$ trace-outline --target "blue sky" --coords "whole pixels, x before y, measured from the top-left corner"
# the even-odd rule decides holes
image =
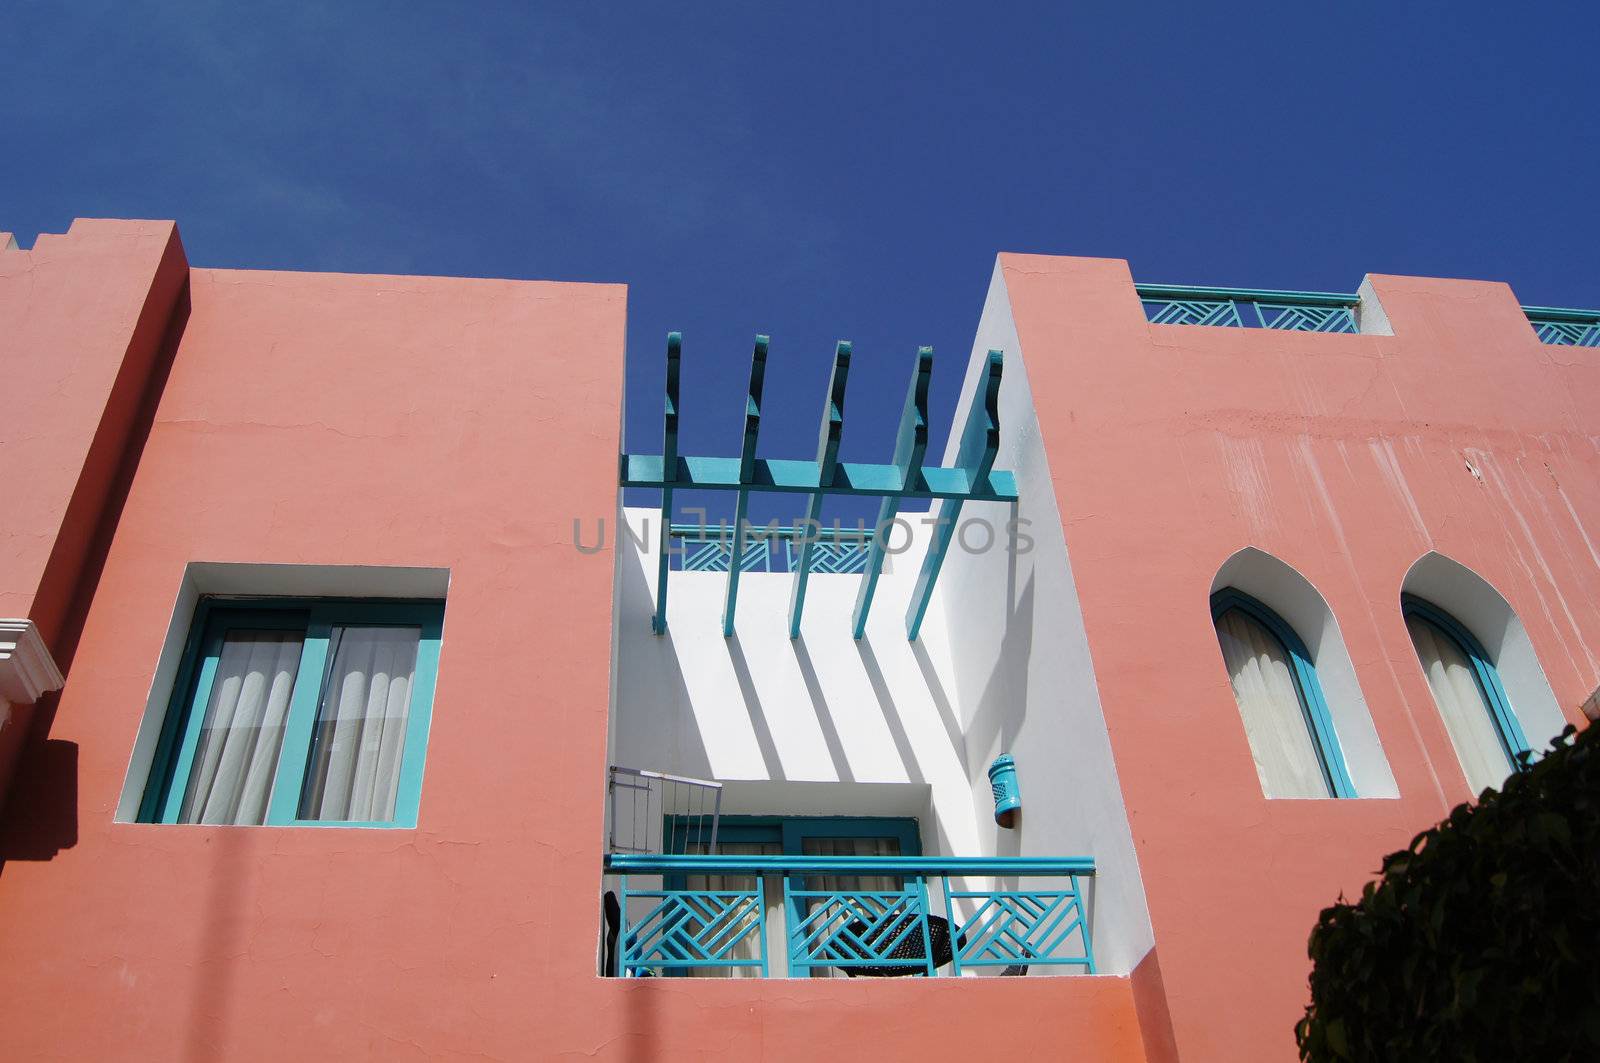
[[[762,454],[797,458],[813,451],[833,341],[855,341],[843,456],[885,461],[915,347],[933,344],[935,452],[939,449],[997,250],[1126,257],[1141,281],[1353,291],[1366,271],[1504,279],[1530,304],[1600,306],[1600,138],[1595,135],[1600,4],[1588,3],[1104,4],[272,4],[11,3],[1,11],[0,223],[25,243],[80,216],[175,217],[195,265],[618,281],[630,284],[628,446],[658,449],[662,348],[669,328],[685,333],[684,449],[735,452],[752,335],[772,334]]]

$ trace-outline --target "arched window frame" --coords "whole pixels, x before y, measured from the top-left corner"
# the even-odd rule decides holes
[[[1487,652],[1471,632],[1446,612],[1424,599],[1404,592],[1401,598],[1403,617],[1415,616],[1427,622],[1450,638],[1470,661],[1477,686],[1490,710],[1491,721],[1514,770],[1526,770],[1528,765],[1522,754],[1532,753],[1499,677],[1498,671]]]
[[[1334,798],[1353,798],[1358,796],[1347,770],[1324,694],[1308,649],[1293,628],[1268,606],[1251,596],[1233,588],[1225,588],[1213,594],[1210,601],[1213,626],[1229,611],[1238,610],[1258,622],[1281,644],[1292,663],[1296,689],[1303,715],[1331,794]]]

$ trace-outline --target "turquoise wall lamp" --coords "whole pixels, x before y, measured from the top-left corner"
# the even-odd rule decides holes
[[[1000,754],[988,769],[995,805],[995,821],[1002,828],[1014,830],[1021,806],[1019,785],[1014,759],[1008,754]]]

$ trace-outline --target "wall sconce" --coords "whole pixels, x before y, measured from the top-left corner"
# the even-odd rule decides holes
[[[1008,754],[1000,754],[988,769],[995,805],[995,821],[1001,828],[1014,829],[1021,807],[1019,784],[1014,759]]]

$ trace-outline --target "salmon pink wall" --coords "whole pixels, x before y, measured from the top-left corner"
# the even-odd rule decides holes
[[[126,433],[187,274],[183,250],[172,222],[119,222],[79,219],[66,234],[41,234],[33,249],[0,251],[0,333],[4,339],[0,378],[0,498],[4,498],[5,534],[0,537],[0,616],[31,617],[52,642],[114,469],[122,454]]]
[[[575,552],[572,521],[615,514],[626,293],[621,286],[192,270],[189,316],[90,609],[50,738],[77,750],[70,836],[50,859],[8,860],[0,870],[0,1040],[9,1059],[548,1059],[566,1055],[628,1060],[980,1057],[994,1053],[1125,1061],[1144,1058],[1128,979],[998,979],[927,982],[608,980],[595,975],[614,556]],[[176,596],[190,561],[448,567],[451,579],[418,829],[402,831],[325,828],[224,828],[116,823],[113,816]],[[62,812],[60,794],[18,789],[5,825],[13,835]]]
[[[58,667],[67,669],[75,636],[74,604],[90,589],[124,459],[138,444],[136,427],[147,390],[160,365],[169,327],[182,322],[178,310],[187,273],[183,248],[172,222],[126,222],[78,219],[65,234],[42,234],[30,251],[17,250],[8,233],[0,236],[0,395],[0,617],[32,620]],[[0,806],[9,792],[13,766],[32,727],[37,706],[19,704],[0,728]]]
[[[1143,872],[1177,1050],[1185,1062],[1294,1059],[1292,1028],[1306,1002],[1306,939],[1320,908],[1359,889],[1381,860],[1470,794],[1402,623],[1398,596],[1408,568],[1430,549],[1446,554],[1493,583],[1521,616],[1559,704],[1572,722],[1600,675],[1593,648],[1600,634],[1600,351],[1540,345],[1507,286],[1495,283],[1370,277],[1395,334],[1346,336],[1148,324],[1123,261],[1007,255],[1000,260],[1038,411],[1105,712]],[[1400,793],[1398,800],[1265,800],[1211,625],[1207,598],[1218,567],[1243,546],[1256,546],[1294,567],[1323,594],[1339,624]]]

